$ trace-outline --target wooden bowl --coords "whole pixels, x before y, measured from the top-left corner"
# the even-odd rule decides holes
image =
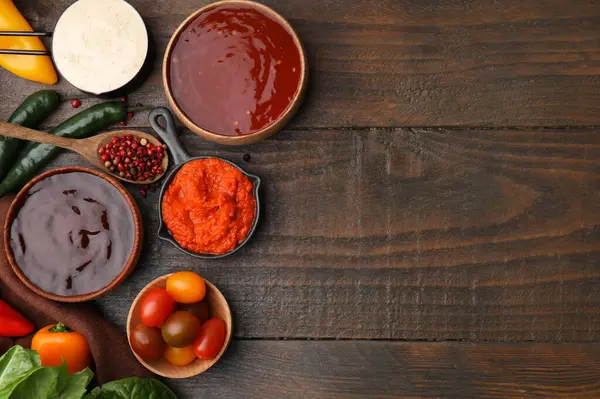
[[[73,167],[62,167],[50,170],[38,176],[29,182],[17,195],[11,204],[4,225],[4,244],[8,260],[14,272],[23,283],[30,289],[41,296],[54,301],[72,303],[89,301],[107,293],[119,285],[129,277],[138,262],[142,249],[144,232],[141,214],[136,202],[129,192],[114,178],[97,170],[85,167],[71,166]],[[43,290],[29,280],[21,270],[16,261],[10,243],[11,226],[13,222],[27,198],[27,194],[32,187],[39,182],[53,175],[74,172],[88,173],[103,179],[115,187],[124,197],[133,215],[135,236],[134,241],[134,246],[125,266],[119,275],[107,286],[97,291],[88,294],[72,296],[62,296],[47,292]]]
[[[207,140],[226,145],[244,145],[259,142],[273,135],[281,130],[292,118],[296,114],[304,99],[308,80],[308,65],[306,54],[298,35],[286,19],[272,9],[262,4],[246,0],[225,0],[206,5],[191,15],[179,26],[169,42],[164,58],[162,74],[163,74],[163,82],[169,103],[174,112],[187,128]],[[202,13],[209,9],[223,4],[236,5],[250,5],[276,20],[290,32],[300,53],[301,63],[301,75],[299,88],[288,107],[275,123],[251,134],[239,136],[227,136],[216,134],[202,128],[189,119],[176,102],[173,96],[169,74],[170,61],[174,47],[179,37],[189,24]]]
[[[154,361],[146,361],[140,357],[132,350],[139,362],[152,372],[163,377],[176,379],[187,378],[203,373],[211,367],[220,359],[227,349],[231,341],[232,335],[232,318],[229,306],[225,298],[219,290],[211,283],[205,279],[207,289],[205,299],[208,303],[210,312],[210,317],[216,317],[222,319],[225,323],[227,329],[225,343],[217,356],[211,360],[204,360],[198,359],[186,366],[175,366],[167,362],[164,358]],[[173,274],[169,274],[158,278],[147,285],[136,297],[130,309],[127,322],[127,336],[131,348],[130,337],[131,331],[139,324],[141,324],[140,311],[142,300],[148,292],[156,288],[165,288],[167,279]]]

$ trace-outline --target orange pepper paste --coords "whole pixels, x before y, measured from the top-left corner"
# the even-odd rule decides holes
[[[189,161],[182,167],[166,191],[162,205],[163,219],[174,238],[183,248],[197,253],[224,254],[236,248],[247,236],[254,222],[256,207],[256,199],[254,195],[252,181],[239,170],[226,162],[213,158]]]

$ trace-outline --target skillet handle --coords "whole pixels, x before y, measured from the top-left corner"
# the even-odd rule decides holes
[[[191,158],[184,148],[177,135],[177,131],[175,121],[170,111],[167,108],[159,107],[152,110],[149,115],[149,122],[151,126],[163,140],[167,144],[176,165],[179,165],[187,161]],[[164,128],[160,125],[159,120],[162,116],[166,122],[166,128]]]

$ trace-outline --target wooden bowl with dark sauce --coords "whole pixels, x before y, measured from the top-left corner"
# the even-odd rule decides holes
[[[183,124],[193,132],[208,140],[227,145],[244,145],[258,142],[280,131],[297,112],[304,98],[308,79],[307,58],[299,37],[287,20],[272,9],[262,4],[244,0],[227,0],[209,4],[195,12],[179,26],[169,43],[165,54],[163,66],[163,81],[167,97],[171,107]]]
[[[60,167],[41,174],[28,183],[18,194],[9,208],[4,227],[4,243],[8,260],[14,272],[27,287],[39,295],[55,301],[72,303],[88,301],[105,294],[120,284],[131,274],[139,259],[143,242],[142,218],[137,204],[129,192],[115,179],[99,171],[84,167]],[[47,205],[33,207],[35,203],[28,205],[29,200],[35,201],[34,195],[41,190],[47,190],[42,203],[60,207],[55,210],[39,210]],[[84,182],[86,187],[61,191],[68,182],[67,178],[81,178],[76,182]],[[78,230],[73,230],[69,222],[86,225]],[[56,234],[45,241],[45,229]],[[34,213],[30,222],[25,208],[41,214]],[[40,218],[38,228],[34,229],[36,218]],[[102,200],[111,198],[115,200],[105,204]],[[67,260],[58,258],[64,252]],[[57,198],[63,199],[64,203],[53,200]],[[39,286],[54,284],[51,288]],[[47,215],[47,220],[43,219],[44,211]],[[13,230],[18,237],[13,239]],[[103,194],[110,198],[101,198]]]

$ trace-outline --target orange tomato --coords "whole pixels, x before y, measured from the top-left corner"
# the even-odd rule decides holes
[[[185,347],[181,348],[177,348],[169,346],[167,348],[164,355],[166,360],[173,365],[178,366],[185,366],[191,363],[196,359],[196,355],[192,345]]]
[[[174,298],[176,302],[184,304],[191,304],[203,300],[206,293],[206,284],[204,279],[197,274],[192,272],[178,272],[168,278],[166,284],[166,291]]]
[[[34,335],[32,342],[31,349],[38,352],[43,366],[59,366],[66,362],[69,374],[78,372],[90,366],[92,358],[91,354],[87,341],[84,336],[67,328],[61,322],[57,325],[50,325],[43,328]]]

